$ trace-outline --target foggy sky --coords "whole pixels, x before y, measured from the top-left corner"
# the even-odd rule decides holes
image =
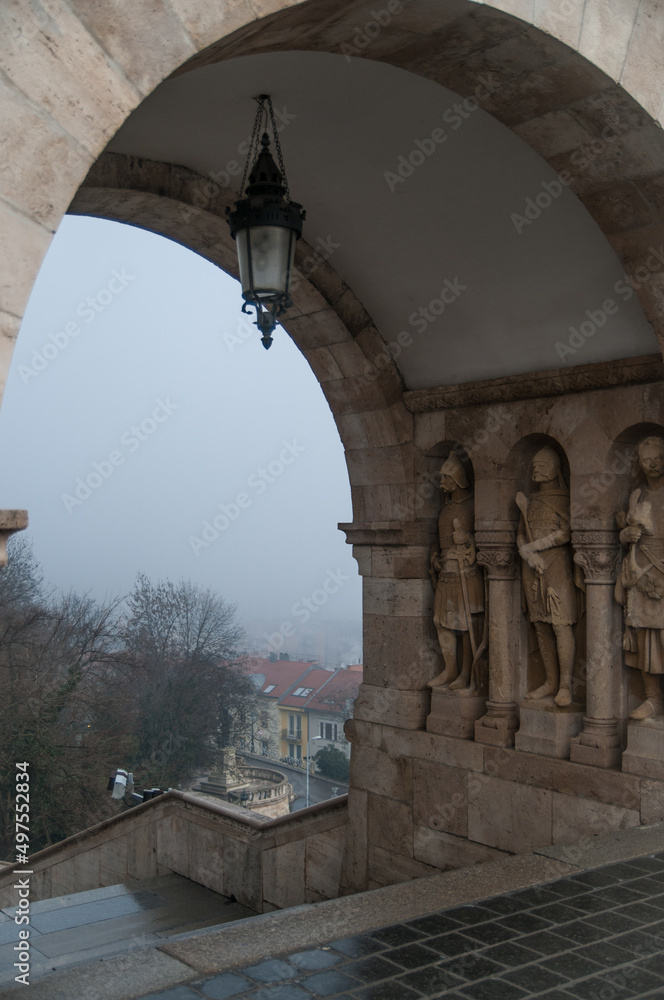
[[[214,588],[236,603],[241,617],[292,617],[294,606],[325,586],[326,602],[315,606],[320,619],[361,618],[361,597],[356,565],[336,522],[351,520],[350,492],[343,450],[329,407],[310,368],[285,331],[277,327],[272,348],[265,352],[256,329],[242,319],[240,285],[207,261],[175,243],[136,228],[94,219],[66,217],[57,233],[32,294],[17,343],[0,419],[1,507],[28,509],[35,553],[51,583],[104,597],[128,592],[138,570],[155,578],[187,579]]]

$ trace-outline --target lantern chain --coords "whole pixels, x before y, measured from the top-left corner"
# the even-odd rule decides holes
[[[245,185],[250,167],[255,161],[257,155],[258,145],[258,133],[262,118],[265,112],[264,105],[264,97],[262,96],[258,99],[258,106],[255,119],[247,157],[240,187],[240,194],[242,195],[245,189]]]
[[[272,102],[268,94],[267,99],[268,109],[273,132],[274,141],[278,159],[278,163],[282,178],[283,185],[285,190],[286,201],[291,202],[291,197],[284,164],[283,158]]]

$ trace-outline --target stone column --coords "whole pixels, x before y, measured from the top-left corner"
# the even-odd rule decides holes
[[[486,705],[487,713],[475,723],[475,741],[505,747],[513,745],[518,722],[516,669],[520,624],[520,595],[518,581],[518,563],[513,531],[509,530],[476,531],[477,562],[485,567],[488,583],[489,647],[489,699]]]
[[[615,713],[615,701],[620,675],[622,656],[616,645],[614,621],[615,617],[614,584],[619,550],[617,532],[581,530],[572,532],[572,541],[575,551],[574,562],[583,569],[586,589],[586,672],[587,676],[586,709],[582,732],[571,741],[570,761],[606,768],[619,766],[621,758],[621,740],[619,722]]]
[[[5,566],[7,563],[7,543],[11,535],[16,532],[27,528],[28,524],[28,515],[26,510],[0,510],[0,566]]]

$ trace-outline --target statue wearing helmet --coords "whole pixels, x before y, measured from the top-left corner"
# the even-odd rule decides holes
[[[453,451],[443,463],[440,470],[440,487],[443,493],[443,501],[438,521],[438,545],[432,552],[430,570],[435,591],[434,604],[434,621],[445,666],[440,674],[428,683],[431,688],[446,687],[452,692],[475,694],[471,673],[477,649],[476,638],[481,629],[479,621],[484,609],[484,591],[481,569],[477,566],[474,539],[474,500],[467,473],[457,455]]]
[[[573,673],[575,653],[575,641],[573,627],[577,620],[577,597],[570,539],[569,493],[563,480],[559,454],[548,445],[537,452],[532,461],[532,481],[539,484],[539,490],[527,498],[520,492],[515,500],[522,514],[517,537],[518,550],[523,562],[523,586],[529,618],[534,627],[546,677],[543,684],[526,695],[526,700],[537,700],[551,696],[559,707],[570,706],[573,700]]]

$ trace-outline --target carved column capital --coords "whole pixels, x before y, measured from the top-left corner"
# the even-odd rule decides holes
[[[24,530],[28,525],[28,515],[26,510],[0,510],[0,567],[7,565],[7,543],[10,536],[17,531]]]
[[[574,549],[574,561],[583,571],[586,584],[612,586],[615,582],[617,567],[620,551],[617,532],[602,530],[580,530],[572,532],[572,541]]]
[[[476,532],[475,539],[477,550],[477,563],[486,567],[488,580],[513,580],[517,576],[518,568],[517,550],[512,533],[504,530],[488,530]]]

